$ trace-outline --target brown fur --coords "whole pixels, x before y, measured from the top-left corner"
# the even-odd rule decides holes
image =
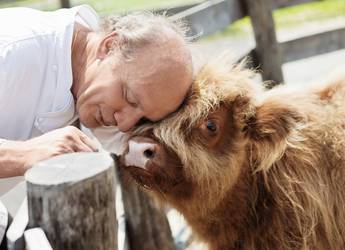
[[[169,203],[183,214],[197,236],[208,244],[211,249],[345,249],[345,73],[336,79],[317,87],[293,89],[282,86],[266,92],[252,80],[252,72],[244,69],[241,65],[230,67],[226,61],[218,60],[204,66],[197,76],[191,92],[185,103],[178,111],[159,123],[143,126],[133,132],[133,136],[142,136],[153,139],[161,145],[156,159],[151,160],[147,173],[140,172],[133,176],[144,182],[154,196]],[[207,120],[217,124],[218,130],[214,133],[207,128]],[[128,167],[129,172],[134,172],[134,168]]]

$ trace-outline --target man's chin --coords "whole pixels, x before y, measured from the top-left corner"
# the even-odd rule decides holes
[[[80,120],[80,122],[84,127],[89,128],[94,128],[101,127],[104,125],[101,125],[98,121],[94,120],[95,121],[85,120],[81,118],[79,118]]]
[[[117,126],[117,127],[120,131],[126,133],[124,132],[128,132],[131,128],[124,127],[120,126]]]

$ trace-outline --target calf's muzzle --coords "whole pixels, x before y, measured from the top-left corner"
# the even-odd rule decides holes
[[[128,147],[125,153],[124,158],[124,164],[127,166],[133,166],[142,168],[147,170],[147,163],[150,161],[154,160],[156,158],[160,147],[153,139],[145,137],[132,137],[128,142]]]

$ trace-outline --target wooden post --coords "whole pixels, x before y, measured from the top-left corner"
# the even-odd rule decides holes
[[[248,11],[255,36],[256,44],[255,54],[262,70],[262,74],[263,80],[267,80],[272,81],[267,87],[272,87],[277,84],[283,82],[282,64],[282,60],[278,42],[277,41],[275,27],[273,18],[272,13],[272,4],[271,0],[246,0],[246,6]]]
[[[60,4],[61,8],[70,8],[71,7],[70,0],[60,0]]]
[[[134,183],[128,182],[126,177],[120,175],[123,193],[123,199],[127,225],[126,223],[129,242],[129,246],[130,250],[172,250],[176,249],[172,236],[168,220],[163,210],[158,208],[150,197]]]
[[[117,231],[115,201],[115,171],[113,159],[107,153],[74,153],[59,156],[39,163],[27,172],[25,176],[27,183],[29,222],[29,228],[40,227],[44,230],[53,249],[76,250],[92,250],[96,249],[101,250],[117,250]]]

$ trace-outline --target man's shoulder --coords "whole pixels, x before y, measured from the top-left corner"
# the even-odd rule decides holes
[[[60,29],[64,29],[66,25],[61,24],[64,22],[58,20],[53,12],[45,12],[29,8],[24,8],[20,7],[18,8],[9,8],[0,10],[0,23],[2,24],[0,28],[0,57],[11,57],[12,55],[17,56],[17,52],[24,53],[37,52],[36,50],[40,48],[44,50],[45,48],[45,42],[48,46],[52,41]]]
[[[41,74],[45,64],[45,53],[50,49],[49,46],[44,46],[44,42],[38,40],[42,40],[41,38],[33,37],[26,37],[28,38],[16,39],[12,38],[11,40],[9,39],[4,42],[0,42],[0,66],[3,77],[7,76],[6,77],[6,82],[9,83],[13,82],[15,80],[12,78],[22,79],[24,83],[30,80],[35,78],[35,74]],[[49,44],[49,40],[45,42]],[[6,84],[3,81],[2,84]]]
[[[17,8],[6,8],[0,10],[0,23],[2,23],[0,30],[0,41],[5,39],[11,41],[16,40],[20,40],[25,39],[29,37],[34,37],[35,35],[39,35],[43,33],[48,33],[54,30],[53,24],[53,20],[50,18],[48,13],[29,8],[24,8],[21,7]]]

